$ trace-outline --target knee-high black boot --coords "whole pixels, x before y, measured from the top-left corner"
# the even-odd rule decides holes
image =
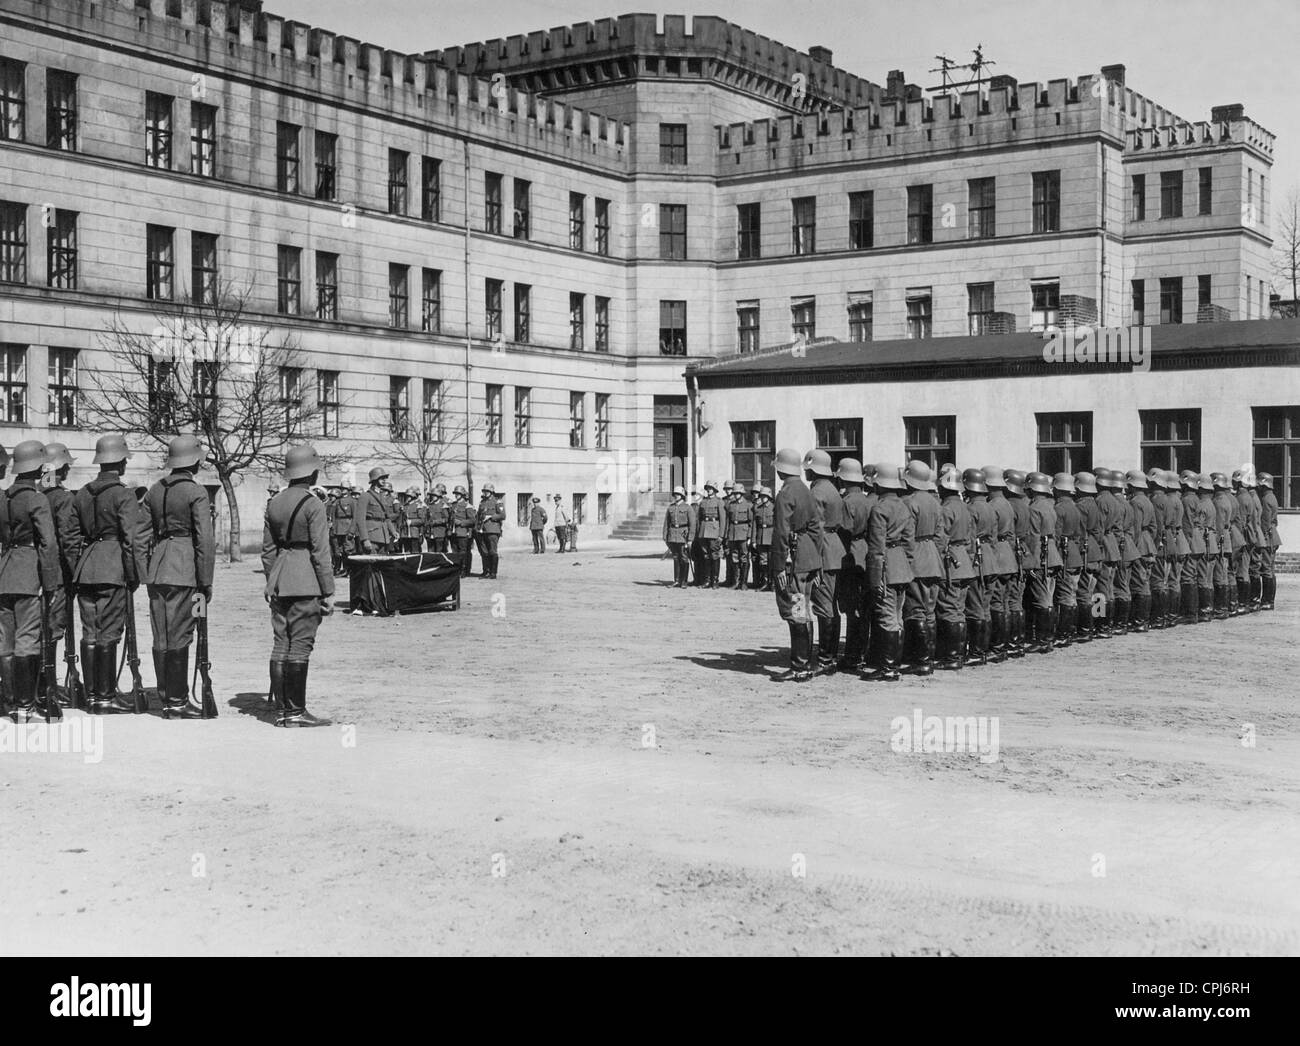
[[[1262,610],[1271,611],[1275,610],[1276,582],[1275,576],[1261,577],[1261,602],[1260,606]]]
[[[271,709],[278,710],[284,707],[284,672],[285,662],[273,659],[269,660],[269,681],[268,702]]]

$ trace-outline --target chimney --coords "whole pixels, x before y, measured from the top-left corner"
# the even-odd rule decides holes
[[[1245,118],[1244,103],[1235,103],[1227,105],[1214,106],[1211,111],[1211,121],[1216,123],[1229,122]]]
[[[810,46],[808,50],[809,57],[814,61],[824,63],[828,65],[832,64],[832,50],[820,45]]]
[[[989,90],[996,90],[1008,89],[1013,90],[1017,89],[1018,83],[1015,77],[1007,74],[998,74],[991,77],[989,81]]]
[[[1104,65],[1101,69],[1101,74],[1103,78],[1120,86],[1125,85],[1126,66],[1123,64]]]
[[[905,74],[900,70],[890,70],[887,75],[885,95],[885,100],[903,100],[905,93]]]

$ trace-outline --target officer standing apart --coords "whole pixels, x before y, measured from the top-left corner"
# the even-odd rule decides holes
[[[117,695],[117,648],[122,636],[128,605],[127,592],[135,592],[146,572],[150,525],[132,490],[123,485],[122,478],[130,453],[123,435],[109,434],[99,438],[93,462],[101,467],[100,473],[74,495],[68,552],[78,560],[73,577],[82,623],[81,651],[84,682],[91,712],[103,714],[134,711],[132,703]],[[160,690],[165,683],[159,676]]]
[[[902,647],[903,608],[906,591],[914,576],[910,565],[915,554],[914,544],[915,525],[911,514],[900,496],[904,486],[901,468],[880,463],[876,469],[875,485],[879,496],[868,523],[868,585],[875,593],[874,641],[880,650],[880,667],[863,678],[872,681],[897,681],[900,677],[897,669]]]
[[[379,466],[369,471],[369,489],[361,495],[354,510],[353,521],[354,532],[359,551],[364,554],[388,554],[396,540],[396,530],[392,523],[392,518],[395,508],[391,503],[391,497],[384,488],[389,473]]]
[[[703,585],[715,590],[718,586],[724,528],[725,505],[718,495],[718,487],[714,481],[705,483],[705,494],[697,506],[697,522],[696,533],[701,543],[704,572]]]
[[[673,500],[665,512],[663,537],[674,566],[673,588],[686,588],[689,580],[690,565],[689,552],[694,540],[694,514],[686,503],[686,493],[683,487],[675,487],[673,493]]]
[[[204,452],[197,436],[179,436],[170,441],[166,466],[171,474],[151,486],[145,500],[153,538],[146,576],[153,641],[153,661],[165,718],[202,719],[202,706],[191,701],[189,689],[189,654],[197,621],[211,603],[215,558],[215,543],[209,499],[206,490],[193,479]]]
[[[60,582],[59,549],[49,502],[38,487],[45,455],[42,443],[32,440],[19,443],[12,454],[16,481],[0,495],[0,539],[4,549],[0,557],[0,661],[13,702],[12,719],[17,725],[30,722],[36,715],[36,688],[42,665],[42,593],[52,597]]]
[[[782,449],[776,456],[774,469],[784,482],[775,499],[773,536],[769,558],[770,569],[774,572],[774,591],[779,614],[788,624],[791,644],[790,667],[786,672],[775,677],[775,681],[803,682],[812,678],[814,665],[812,595],[814,580],[823,563],[823,538],[817,505],[801,477],[802,468],[800,455],[793,449]],[[716,587],[717,558],[711,560],[712,587]],[[716,499],[716,487],[710,484],[705,489],[713,491]]]
[[[265,515],[261,559],[266,579],[264,594],[271,611],[273,634],[270,675],[272,705],[280,708],[277,727],[296,728],[330,725],[306,710],[306,689],[310,657],[322,618],[333,613],[334,579],[326,566],[328,558],[328,529],[324,512],[309,490],[317,479],[321,465],[317,452],[310,444],[290,448],[285,459],[285,479],[289,486],[268,504]]]
[[[74,460],[63,443],[49,443],[44,448],[42,487],[49,504],[56,536],[60,549],[59,583],[50,602],[48,626],[51,646],[50,656],[53,663],[58,664],[57,646],[65,637],[65,626],[72,571],[75,564],[69,555],[67,536],[70,532],[73,494],[63,486]],[[42,674],[38,680],[37,694],[42,696],[45,691],[45,680]],[[73,695],[65,695],[68,701]]]
[[[529,527],[533,544],[533,554],[545,554],[544,530],[549,518],[545,509],[542,505],[539,497],[534,496],[531,500],[531,505],[529,515]]]
[[[496,579],[498,575],[499,558],[498,549],[503,523],[506,518],[504,506],[491,484],[484,484],[476,519],[476,531],[480,536],[480,550],[483,561],[482,577],[488,579]]]
[[[827,452],[813,449],[804,458],[805,475],[810,485],[810,492],[820,512],[823,548],[822,571],[815,580],[813,591],[813,610],[818,622],[818,667],[820,671],[834,671],[837,664],[841,628],[836,589],[845,554],[845,548],[841,534],[843,522],[843,500],[833,482],[831,460]]]

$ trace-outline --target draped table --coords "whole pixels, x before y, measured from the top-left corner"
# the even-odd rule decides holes
[[[353,555],[348,558],[352,610],[367,610],[382,616],[438,606],[449,601],[452,609],[459,610],[461,564],[459,556],[441,553],[418,553],[405,555]]]

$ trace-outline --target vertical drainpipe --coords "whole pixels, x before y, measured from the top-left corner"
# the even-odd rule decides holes
[[[471,504],[473,504],[474,488],[471,455],[472,416],[471,409],[471,374],[470,261],[471,242],[470,223],[470,162],[467,136],[462,140],[463,150],[464,193],[464,236],[463,267],[465,323],[464,363],[465,405],[465,423],[464,427],[466,482]]]
[[[1098,142],[1101,177],[1101,231],[1099,287],[1099,326],[1109,326],[1108,300],[1106,292],[1107,278],[1108,184],[1108,167],[1106,146],[1103,140]]]
[[[688,383],[688,465],[685,485],[688,492],[696,487],[697,459],[697,418],[696,413],[698,397],[698,389],[696,377],[689,369],[687,373]]]

